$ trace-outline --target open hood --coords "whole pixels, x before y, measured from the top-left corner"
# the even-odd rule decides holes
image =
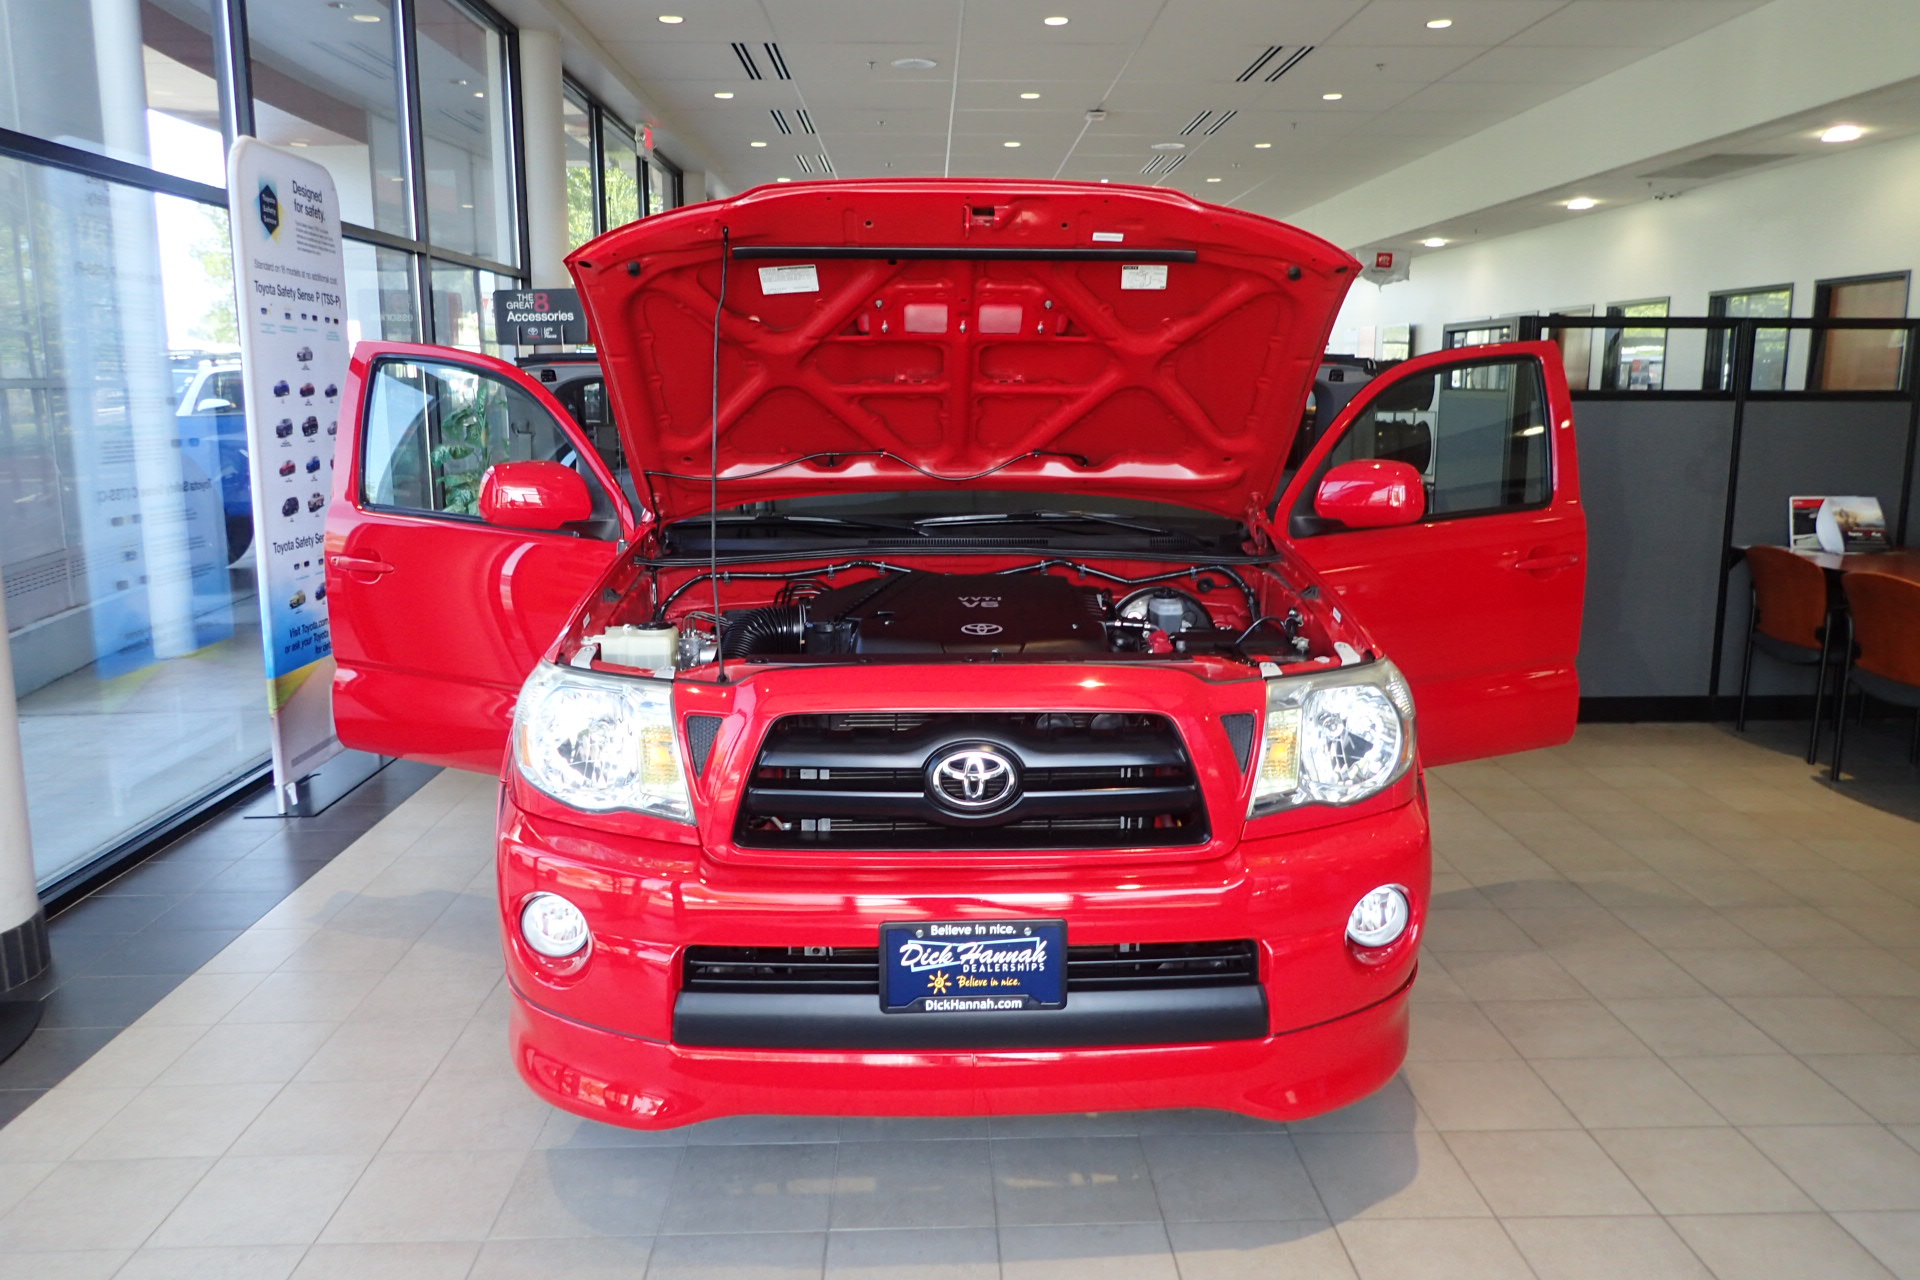
[[[583,299],[635,480],[661,520],[678,520],[710,509],[715,351],[719,360],[718,506],[814,494],[961,486],[1126,497],[1181,504],[1237,518],[1271,500],[1338,308],[1359,264],[1344,251],[1300,229],[1163,190],[1079,183],[923,179],[782,184],[644,219],[585,243],[567,259]]]

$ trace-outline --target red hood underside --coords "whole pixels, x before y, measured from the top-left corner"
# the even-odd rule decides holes
[[[1336,313],[1358,265],[1347,253],[1297,228],[1161,190],[1086,184],[929,179],[784,184],[634,222],[585,244],[570,256],[634,475],[660,519],[676,520],[708,510],[716,317],[719,312],[719,506],[784,497],[955,486],[1126,497],[1176,503],[1235,517],[1271,499]]]

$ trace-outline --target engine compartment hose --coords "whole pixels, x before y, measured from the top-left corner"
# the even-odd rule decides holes
[[[727,625],[721,647],[722,657],[730,659],[742,659],[759,654],[796,654],[803,651],[802,637],[805,625],[805,610],[798,605],[764,607],[750,611]]]

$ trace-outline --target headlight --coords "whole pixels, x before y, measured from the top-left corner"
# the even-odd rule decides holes
[[[514,758],[521,775],[538,790],[574,808],[590,811],[635,810],[682,822],[691,821],[692,811],[673,727],[670,683],[542,664],[527,680],[516,708],[513,732]]]
[[[1255,816],[1312,803],[1347,805],[1379,792],[1403,775],[1414,757],[1414,715],[1410,687],[1392,663],[1385,661],[1268,681],[1265,729],[1250,813]]]

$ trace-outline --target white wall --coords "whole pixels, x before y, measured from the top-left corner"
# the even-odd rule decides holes
[[[1696,189],[1678,198],[1568,215],[1564,223],[1415,256],[1408,281],[1382,287],[1357,282],[1336,325],[1330,349],[1353,352],[1386,327],[1415,324],[1416,352],[1435,350],[1445,323],[1582,306],[1669,296],[1673,315],[1706,315],[1710,292],[1787,283],[1794,285],[1794,315],[1811,316],[1815,279],[1920,269],[1920,137],[1854,149]],[[1675,334],[1669,350],[1667,386],[1674,389],[1697,387],[1703,338]],[[1805,341],[1796,336],[1795,365],[1804,359]]]

